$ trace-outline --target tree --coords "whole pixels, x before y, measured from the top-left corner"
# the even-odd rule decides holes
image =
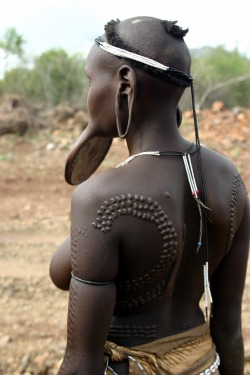
[[[51,105],[56,105],[62,101],[66,101],[75,106],[84,107],[86,92],[88,88],[87,81],[84,72],[84,59],[79,55],[69,56],[63,49],[52,49],[43,53],[34,59],[33,66],[28,68],[25,63],[15,68],[6,71],[3,79],[0,83],[0,95],[5,93],[21,95],[34,102],[42,102]]]
[[[248,58],[240,54],[238,50],[228,51],[222,46],[219,46],[215,48],[204,48],[193,54],[193,66],[192,71],[195,78],[195,87],[197,108],[201,108],[203,105],[209,107],[214,100],[223,100],[226,106],[231,107],[236,105],[249,106],[250,104],[248,92],[250,91],[250,62]]]
[[[79,103],[83,97],[85,84],[84,83],[84,63],[83,58],[79,55],[70,56],[62,49],[52,49],[41,54],[35,61],[34,66],[34,70],[41,82],[43,91],[42,96],[47,103],[55,105],[62,101],[67,101],[71,103]]]
[[[5,56],[6,59],[10,54],[20,57],[23,55],[23,46],[25,42],[25,41],[21,35],[17,33],[16,29],[14,28],[8,28],[3,37],[0,41],[0,49],[4,50]]]
[[[29,69],[25,67],[18,67],[12,69],[5,72],[4,79],[0,83],[0,94],[16,94],[27,98],[34,101],[44,101],[44,98],[42,96],[42,82],[33,69]]]

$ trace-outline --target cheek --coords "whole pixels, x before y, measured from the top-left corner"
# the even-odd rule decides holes
[[[99,111],[101,110],[101,104],[105,104],[105,96],[103,93],[103,92],[100,87],[97,88],[92,84],[89,89],[87,100],[87,107],[90,114],[97,116]]]
[[[110,135],[110,132],[114,132],[116,128],[115,109],[115,97],[114,92],[110,89],[105,89],[100,87],[96,88],[92,85],[89,90],[87,98],[87,106],[89,118],[89,123],[96,128],[97,128],[103,133]]]

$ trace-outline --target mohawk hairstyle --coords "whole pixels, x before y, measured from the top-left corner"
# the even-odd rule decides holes
[[[160,22],[162,26],[166,32],[181,40],[183,40],[189,30],[190,29],[184,29],[184,30],[179,26],[177,25],[177,21],[174,21],[160,20]]]
[[[160,78],[164,80],[172,83],[180,87],[184,87],[185,88],[191,85],[190,81],[180,76],[174,75],[173,72],[168,71],[163,71],[153,67],[137,61],[133,60],[129,60],[130,64],[136,67],[140,68],[147,73],[155,77]],[[117,29],[117,25],[121,22],[118,18],[117,20],[112,20],[107,23],[104,28],[108,43],[114,46],[140,55],[140,51],[132,47],[122,40],[118,34]],[[169,34],[180,40],[183,40],[183,37],[188,33],[188,29],[183,30],[182,28],[175,24],[178,22],[176,21],[159,20],[164,30]],[[127,60],[126,58],[122,57],[123,59]]]

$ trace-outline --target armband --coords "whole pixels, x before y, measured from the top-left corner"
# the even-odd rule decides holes
[[[101,286],[104,285],[112,284],[114,282],[112,281],[102,281],[104,282],[93,281],[82,279],[78,277],[72,272],[71,271],[71,275],[75,280],[84,284],[93,285]]]

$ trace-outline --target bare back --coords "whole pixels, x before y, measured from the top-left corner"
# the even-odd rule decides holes
[[[84,251],[80,260],[79,253],[75,265],[82,264],[81,274],[87,279],[114,279],[116,286],[116,299],[113,318],[108,337],[123,345],[135,345],[147,342],[157,338],[167,336],[197,326],[205,320],[199,305],[203,292],[203,252],[202,247],[197,254],[197,242],[199,237],[200,219],[196,202],[192,196],[182,158],[178,156],[157,157],[153,156],[142,156],[123,167],[108,171],[91,179],[78,189],[83,192],[76,195],[79,208],[79,199],[88,201],[86,214],[82,213],[82,221],[74,224],[73,231],[82,226],[86,228],[87,243],[83,239],[82,247],[88,249],[90,264],[98,264],[91,274]],[[245,191],[236,169],[226,158],[210,150],[203,149],[202,153],[204,165],[207,194],[208,215],[209,251],[209,260],[211,276],[215,272],[223,258],[230,249],[232,240],[243,215],[245,200]],[[192,156],[192,162],[198,184],[197,158],[195,152]]]

